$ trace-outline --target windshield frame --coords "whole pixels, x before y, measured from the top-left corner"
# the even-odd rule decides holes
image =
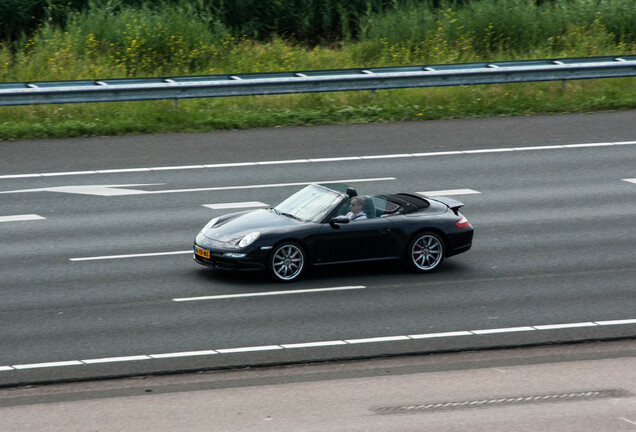
[[[340,206],[343,200],[347,198],[346,194],[341,193],[332,189],[316,184],[310,184],[292,195],[272,209],[280,214],[288,214],[303,221],[308,222],[320,223],[326,220],[332,214],[334,210]]]

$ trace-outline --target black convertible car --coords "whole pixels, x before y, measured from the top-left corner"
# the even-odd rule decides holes
[[[273,208],[253,210],[229,214],[212,219],[194,239],[194,258],[198,263],[215,268],[231,270],[268,270],[276,281],[292,281],[298,279],[309,265],[318,266],[331,264],[383,260],[403,260],[416,272],[430,272],[438,268],[445,258],[467,251],[472,245],[473,227],[459,211],[463,203],[446,197],[430,197],[409,193],[358,196],[355,190],[344,185],[312,184],[297,192]]]

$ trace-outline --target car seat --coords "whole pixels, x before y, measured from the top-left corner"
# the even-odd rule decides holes
[[[375,218],[376,216],[376,211],[374,201],[372,197],[367,195],[364,195],[364,199],[365,199],[364,203],[363,208],[364,213],[367,215],[367,218]]]

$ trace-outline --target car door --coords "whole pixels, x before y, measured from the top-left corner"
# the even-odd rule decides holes
[[[393,239],[391,233],[391,222],[384,218],[371,218],[369,219],[353,221],[346,224],[333,224],[325,223],[321,228],[318,241],[318,255],[315,260],[315,264],[321,264],[385,258],[389,250],[394,249],[390,246]]]

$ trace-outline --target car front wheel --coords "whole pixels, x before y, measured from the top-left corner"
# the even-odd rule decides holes
[[[438,234],[431,232],[422,232],[414,237],[410,243],[407,252],[407,261],[411,268],[418,272],[430,272],[438,268],[442,263],[444,259],[444,242]]]
[[[301,275],[305,266],[305,256],[301,247],[295,243],[287,242],[276,246],[270,256],[269,263],[269,267],[270,273],[275,280],[282,282],[289,282],[298,279]]]

